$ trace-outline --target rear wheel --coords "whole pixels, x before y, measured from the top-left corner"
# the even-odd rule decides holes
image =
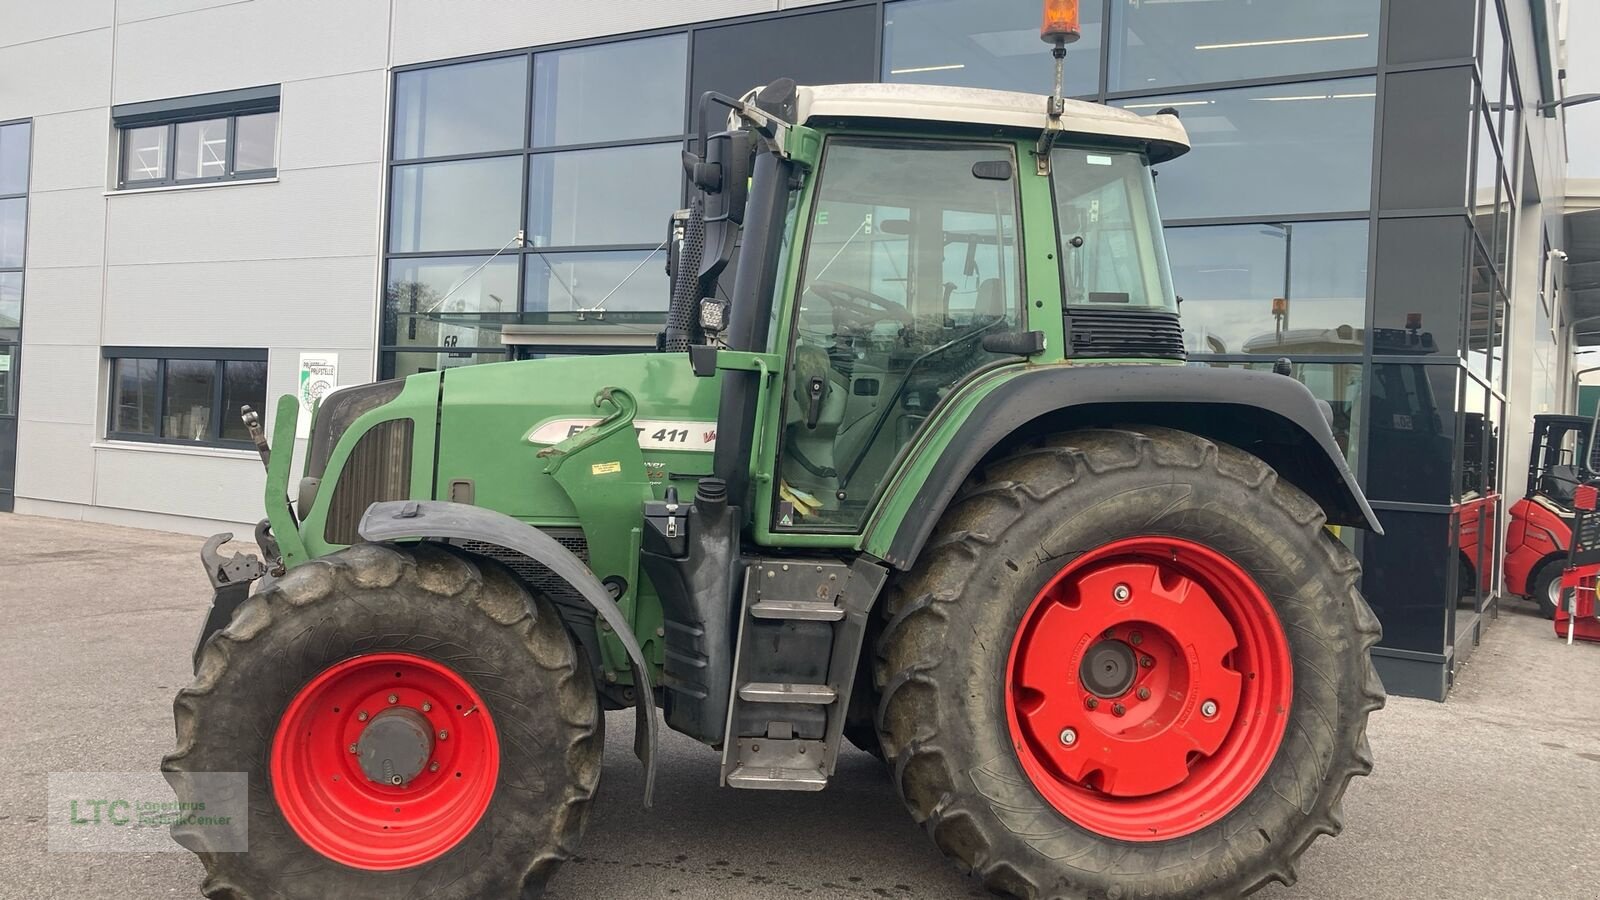
[[[1338,832],[1339,803],[1349,778],[1371,770],[1365,720],[1384,698],[1368,656],[1379,626],[1355,588],[1359,566],[1324,529],[1322,511],[1253,456],[1180,432],[1153,429],[1067,433],[999,460],[971,482],[945,515],[915,569],[893,587],[878,659],[880,734],[903,798],[943,851],[998,892],[1024,897],[1237,897],[1273,881],[1292,883],[1295,861],[1317,835]]]
[[[1564,564],[1561,560],[1551,560],[1542,565],[1532,580],[1532,598],[1537,605],[1540,615],[1547,619],[1554,619],[1561,602],[1561,580]]]
[[[302,566],[250,598],[203,650],[197,680],[175,700],[178,748],[162,762],[181,801],[198,801],[181,772],[243,772],[248,775],[250,817],[248,853],[210,853],[203,834],[175,828],[173,836],[196,852],[206,867],[205,895],[226,898],[532,897],[576,847],[600,773],[601,720],[590,670],[547,600],[534,598],[499,564],[468,558],[435,546],[360,545]]]

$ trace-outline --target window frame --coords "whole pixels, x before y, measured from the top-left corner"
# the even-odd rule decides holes
[[[105,374],[108,389],[104,431],[106,440],[196,448],[255,450],[254,444],[248,440],[230,440],[222,437],[224,417],[230,412],[222,407],[226,390],[226,364],[232,362],[267,362],[270,381],[270,364],[268,351],[264,349],[106,346],[102,350],[102,357],[108,363]],[[199,441],[169,437],[163,434],[168,363],[173,360],[207,362],[214,366],[208,439]],[[117,364],[123,360],[152,360],[156,361],[154,435],[115,430],[117,398]],[[263,405],[262,414],[268,396],[264,382]]]
[[[115,191],[127,191],[153,188],[253,181],[275,178],[280,170],[278,163],[281,149],[281,105],[278,85],[167,100],[122,105],[112,109],[113,126],[116,130],[117,161],[115,175]],[[179,126],[212,120],[224,120],[226,141],[224,174],[182,179],[176,170]],[[238,119],[267,114],[278,117],[273,130],[273,167],[240,169],[237,165]],[[150,128],[165,128],[164,169],[161,178],[129,178],[128,164],[131,157],[129,143],[132,132]]]

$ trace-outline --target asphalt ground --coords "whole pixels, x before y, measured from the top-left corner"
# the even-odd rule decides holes
[[[1600,645],[1565,646],[1518,601],[1493,624],[1446,704],[1397,698],[1373,718],[1370,734],[1379,765],[1373,777],[1356,780],[1345,800],[1347,828],[1340,838],[1318,840],[1302,861],[1300,884],[1257,894],[1274,900],[1424,898],[1592,898],[1600,895],[1594,858],[1600,847]],[[171,700],[189,677],[191,642],[208,592],[194,537],[0,514],[0,893],[3,898],[197,898],[202,867],[186,852],[87,854],[48,851],[44,816],[49,772],[151,772],[172,745]],[[953,898],[985,895],[941,858],[903,808],[876,760],[849,749],[830,788],[818,795],[719,790],[715,755],[697,743],[665,731],[654,810],[641,810],[641,771],[631,752],[632,712],[610,714],[602,788],[579,857],[561,870],[550,884],[550,898]]]

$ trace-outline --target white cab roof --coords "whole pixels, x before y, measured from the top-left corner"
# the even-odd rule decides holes
[[[1048,126],[1046,95],[972,88],[906,84],[842,84],[798,87],[797,122],[803,124],[814,119],[854,118],[869,119],[894,119],[968,123],[1042,131]],[[1142,116],[1119,108],[1067,99],[1062,122],[1066,134],[1102,135],[1148,142],[1154,162],[1179,156],[1190,148],[1188,137],[1176,114]]]

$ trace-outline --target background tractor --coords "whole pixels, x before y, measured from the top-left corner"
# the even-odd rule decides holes
[[[196,800],[187,772],[248,772],[252,815],[249,853],[214,853],[193,829],[175,831],[204,861],[211,897],[532,897],[576,847],[601,774],[603,710],[633,707],[649,805],[659,722],[720,752],[726,788],[814,791],[827,786],[845,739],[887,760],[899,796],[945,854],[995,892],[1024,897],[1231,897],[1295,877],[1294,862],[1317,835],[1337,833],[1347,781],[1371,769],[1365,722],[1384,697],[1367,655],[1380,628],[1357,590],[1359,564],[1325,524],[1379,528],[1329,431],[1329,412],[1298,382],[1274,373],[1187,367],[1149,168],[1188,150],[1175,113],[1149,116],[1063,99],[1053,96],[884,84],[801,87],[782,80],[743,98],[703,97],[700,154],[684,160],[698,197],[671,225],[672,298],[660,352],[459,367],[335,392],[321,402],[291,503],[295,398],[284,398],[262,451],[269,471],[258,541],[268,559],[204,553],[216,592],[196,649],[196,680],[176,698],[177,748],[163,763],[181,800]],[[1076,32],[1074,3],[1048,3],[1044,33],[1059,58]]]

